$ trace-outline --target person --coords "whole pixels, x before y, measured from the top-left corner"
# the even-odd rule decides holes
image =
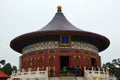
[[[95,80],[99,80],[99,78],[97,76]]]
[[[50,77],[53,77],[53,69],[50,69]]]
[[[65,65],[63,68],[63,72],[66,73],[67,71],[67,67]]]
[[[79,66],[76,66],[75,68],[75,72],[76,76],[80,76],[80,70]]]
[[[74,67],[70,66],[70,73],[74,73]]]

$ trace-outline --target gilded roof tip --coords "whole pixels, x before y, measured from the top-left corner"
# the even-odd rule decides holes
[[[60,5],[57,6],[57,11],[59,12],[60,11],[61,13],[62,6]]]

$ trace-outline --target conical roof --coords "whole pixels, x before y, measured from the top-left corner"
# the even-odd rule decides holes
[[[22,49],[27,46],[31,44],[32,44],[42,41],[46,41],[53,40],[55,38],[55,39],[59,40],[58,37],[56,38],[54,37],[57,36],[59,36],[64,34],[71,35],[72,39],[74,39],[76,41],[81,41],[93,44],[94,45],[98,48],[99,52],[104,50],[109,46],[110,42],[107,38],[101,35],[95,33],[82,30],[73,25],[68,21],[64,15],[61,10],[61,6],[59,6],[57,12],[54,17],[47,25],[40,29],[36,31],[21,35],[16,38],[12,40],[10,44],[11,48],[20,53],[22,53]]]
[[[9,77],[6,73],[1,70],[0,71],[0,79],[3,78],[8,78]]]
[[[54,17],[46,26],[39,30],[40,31],[82,31],[82,30],[73,25],[69,22],[61,11],[58,11],[55,15]]]

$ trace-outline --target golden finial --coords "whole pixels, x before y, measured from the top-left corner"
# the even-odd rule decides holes
[[[60,12],[61,12],[62,6],[60,5],[57,6],[57,11]]]

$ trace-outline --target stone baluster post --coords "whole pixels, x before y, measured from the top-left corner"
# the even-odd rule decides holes
[[[92,70],[91,73],[93,77],[94,74],[94,68],[92,66]]]
[[[98,77],[100,77],[101,71],[99,66],[98,69]]]

